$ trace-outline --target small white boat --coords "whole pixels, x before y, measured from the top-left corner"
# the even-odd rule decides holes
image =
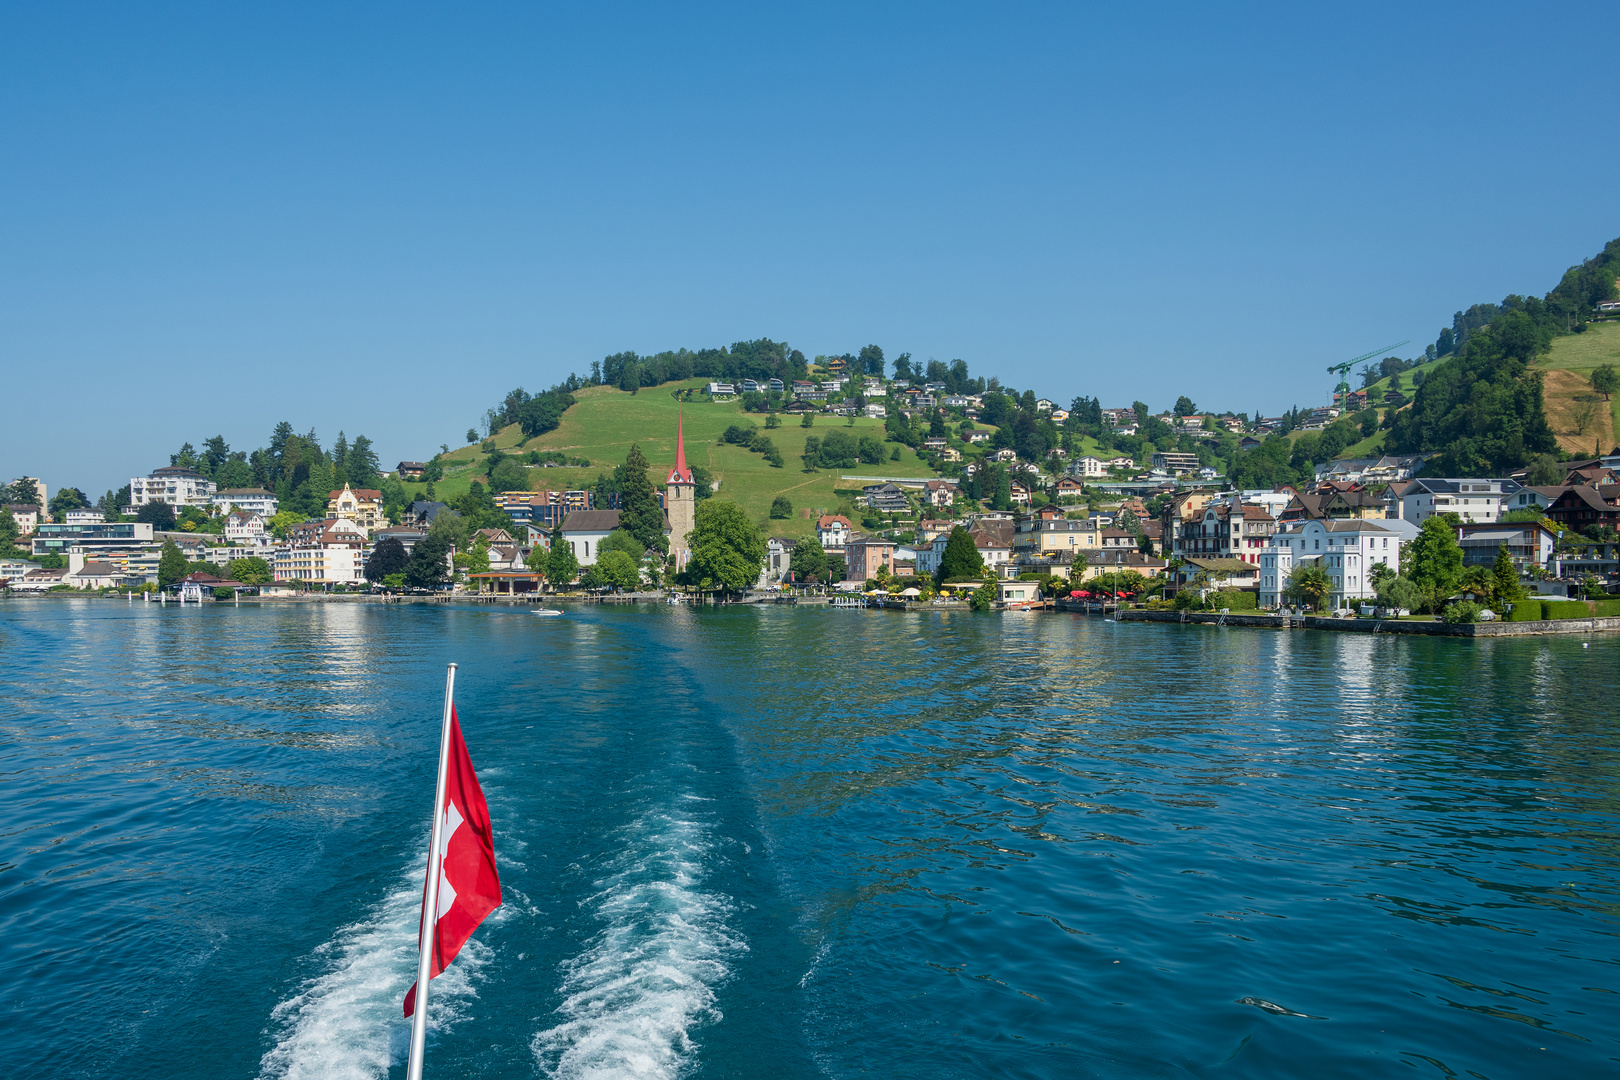
[[[538,616],[560,616],[564,614],[563,610],[557,609],[540,608],[532,610],[531,614]]]

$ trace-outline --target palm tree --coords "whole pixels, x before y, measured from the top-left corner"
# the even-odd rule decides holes
[[[1325,571],[1319,566],[1313,563],[1306,563],[1297,567],[1291,574],[1285,592],[1292,598],[1313,603],[1316,611],[1320,612],[1323,599],[1331,592],[1331,582]]]

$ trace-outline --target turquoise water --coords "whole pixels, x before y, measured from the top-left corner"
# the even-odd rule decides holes
[[[1077,617],[727,609],[586,609],[553,619],[482,607],[331,605],[166,606],[17,599],[0,602],[0,965],[0,1051],[11,1077],[401,1077],[401,994],[410,983],[444,663],[457,661],[459,713],[491,805],[506,902],[433,990],[430,1077],[1148,1077],[1591,1076],[1620,1074],[1619,642],[1613,637],[1469,642],[1126,624]]]

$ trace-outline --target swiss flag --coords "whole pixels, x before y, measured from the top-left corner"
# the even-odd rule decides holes
[[[485,917],[501,904],[501,891],[494,856],[490,816],[452,705],[441,848],[430,862],[429,873],[436,862],[442,869],[437,902],[438,915],[430,958],[430,980],[450,964]],[[414,982],[404,1000],[404,1016],[413,1015],[417,988]],[[422,927],[426,925],[426,886],[425,882]]]

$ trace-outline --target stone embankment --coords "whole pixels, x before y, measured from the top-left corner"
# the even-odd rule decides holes
[[[1599,617],[1519,622],[1498,621],[1479,623],[1448,624],[1440,622],[1274,615],[1257,613],[1234,613],[1230,614],[1135,610],[1124,610],[1114,616],[1120,622],[1162,622],[1241,627],[1256,627],[1278,629],[1314,629],[1373,634],[1398,634],[1477,638],[1587,633],[1620,630],[1620,617]]]

